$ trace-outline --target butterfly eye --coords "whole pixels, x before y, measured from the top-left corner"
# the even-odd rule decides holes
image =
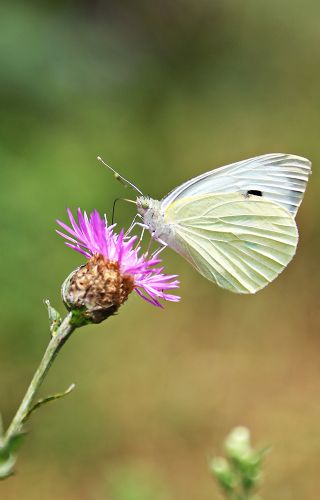
[[[147,210],[150,206],[149,200],[146,199],[138,198],[137,203],[140,208]]]
[[[248,190],[247,192],[247,196],[252,195],[258,196],[262,197],[262,191],[258,190]]]
[[[143,217],[144,215],[150,207],[150,201],[148,198],[142,197],[138,197],[136,202],[138,211]]]

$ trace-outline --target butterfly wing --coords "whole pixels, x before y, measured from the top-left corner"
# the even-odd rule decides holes
[[[229,193],[220,195],[211,194],[184,198],[175,202],[168,207],[164,214],[164,223],[173,227],[172,236],[167,240],[168,245],[189,261],[204,277],[233,292],[242,293],[254,293],[261,289],[274,280],[290,261],[295,253],[298,240],[298,232],[294,219],[290,213],[280,205],[256,196],[245,197],[237,193]]]
[[[167,195],[162,201],[162,209],[164,210],[174,202],[183,198],[208,193],[218,193],[237,192],[244,195],[249,191],[260,192],[262,197],[273,202],[280,204],[295,216],[303,197],[308,179],[311,172],[311,165],[310,161],[302,157],[289,154],[280,154],[276,153],[259,156],[212,170],[186,182]]]

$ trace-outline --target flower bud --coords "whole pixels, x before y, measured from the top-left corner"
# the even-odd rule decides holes
[[[90,323],[99,323],[117,312],[120,306],[127,300],[128,296],[134,289],[134,280],[131,275],[121,273],[119,264],[117,262],[109,261],[101,255],[94,255],[88,260],[86,264],[78,268],[69,275],[62,286],[62,298],[67,308],[74,311],[78,310],[80,314],[83,324]]]
[[[227,492],[231,492],[235,486],[236,482],[235,477],[228,462],[225,458],[221,457],[214,457],[211,461],[210,465],[210,469],[212,473],[216,478],[222,488]]]
[[[227,456],[232,459],[242,460],[250,455],[252,451],[250,444],[250,433],[248,429],[244,427],[236,427],[229,435],[226,439],[225,444],[225,448]]]

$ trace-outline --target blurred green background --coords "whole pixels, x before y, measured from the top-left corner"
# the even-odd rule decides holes
[[[81,257],[65,247],[55,232],[55,218],[66,219],[65,208],[97,209],[110,215],[114,197],[128,194],[96,160],[98,153],[152,197],[160,198],[180,182],[217,166],[268,152],[289,152],[309,157],[313,162],[313,175],[298,217],[300,241],[296,258],[276,281],[255,296],[235,296],[209,283],[169,250],[163,254],[168,272],[180,273],[182,302],[157,310],[133,295],[117,316],[98,326],[84,328],[75,333],[57,359],[41,393],[63,390],[73,381],[78,387],[69,397],[40,410],[31,420],[31,430],[20,452],[17,475],[0,484],[0,499],[54,500],[208,500],[221,497],[206,468],[210,456],[219,453],[225,436],[235,424],[250,427],[255,444],[273,444],[273,451],[267,458],[262,496],[267,499],[295,500],[319,498],[320,418],[319,260],[320,240],[318,217],[320,203],[319,152],[320,112],[320,3],[315,0],[298,1],[166,0],[161,2],[71,1],[3,2],[0,7],[0,153],[1,281],[0,406],[6,425],[11,419],[48,342],[48,321],[42,300],[47,297],[62,311],[59,287],[68,273],[83,261]],[[117,221],[127,226],[134,213],[133,205],[118,206]]]

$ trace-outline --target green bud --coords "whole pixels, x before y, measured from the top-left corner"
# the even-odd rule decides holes
[[[233,460],[240,461],[246,460],[252,456],[252,449],[250,445],[250,433],[248,429],[244,427],[236,427],[227,437],[225,441],[225,450],[227,457]]]
[[[235,478],[230,466],[227,460],[222,457],[214,457],[211,461],[209,465],[211,472],[224,490],[229,492],[233,490],[235,486]]]

